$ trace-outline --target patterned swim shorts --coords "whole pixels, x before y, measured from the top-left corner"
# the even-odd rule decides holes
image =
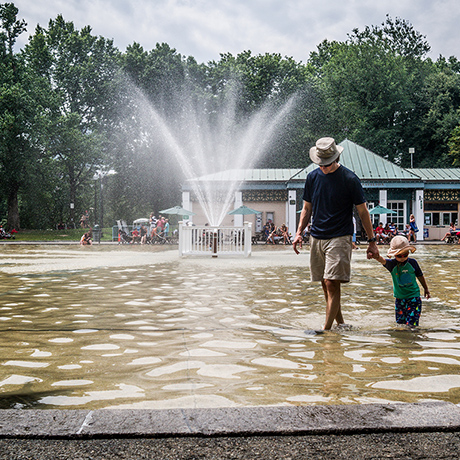
[[[416,297],[409,299],[395,299],[395,310],[396,322],[399,324],[404,324],[411,327],[417,327],[419,324],[419,320],[422,308],[422,303],[420,297]]]

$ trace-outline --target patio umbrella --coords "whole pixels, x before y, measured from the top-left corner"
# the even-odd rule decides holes
[[[159,211],[160,214],[177,215],[183,216],[187,216],[196,215],[194,212],[186,210],[183,208],[179,206],[174,206],[174,207]]]
[[[243,205],[227,213],[230,215],[243,215],[256,214],[260,214],[261,212],[248,207],[244,205]]]
[[[385,207],[378,205],[374,207],[370,212],[371,215],[378,214],[378,215],[385,214],[397,214],[397,212],[389,209]]]

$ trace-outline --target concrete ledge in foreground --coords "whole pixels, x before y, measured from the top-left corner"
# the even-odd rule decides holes
[[[282,406],[198,409],[138,410],[117,410],[105,409],[92,411],[82,410],[0,410],[0,438],[92,438],[143,437],[220,436],[334,434],[385,432],[398,431],[460,431],[460,407],[454,404],[445,402],[427,402],[429,403],[326,406]]]

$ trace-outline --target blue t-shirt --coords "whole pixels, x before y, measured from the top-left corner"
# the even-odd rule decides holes
[[[424,276],[418,263],[415,259],[409,258],[405,263],[399,263],[394,259],[386,259],[386,262],[384,266],[391,274],[393,282],[394,297],[400,299],[410,299],[416,297],[420,297],[420,289],[416,280],[417,277]]]
[[[352,220],[353,212],[353,205],[358,205],[366,202],[363,189],[360,181],[356,174],[341,165],[334,173],[324,174],[319,167],[309,173],[306,179],[303,200],[312,204],[312,219],[311,234],[314,238],[321,239],[328,239],[353,234],[353,224]]]

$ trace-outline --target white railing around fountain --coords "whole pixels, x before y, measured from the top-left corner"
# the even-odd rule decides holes
[[[209,255],[213,257],[220,255],[240,255],[246,257],[251,256],[252,230],[252,223],[244,222],[243,227],[221,227],[199,226],[189,226],[182,222],[179,222],[179,256],[196,255]]]

